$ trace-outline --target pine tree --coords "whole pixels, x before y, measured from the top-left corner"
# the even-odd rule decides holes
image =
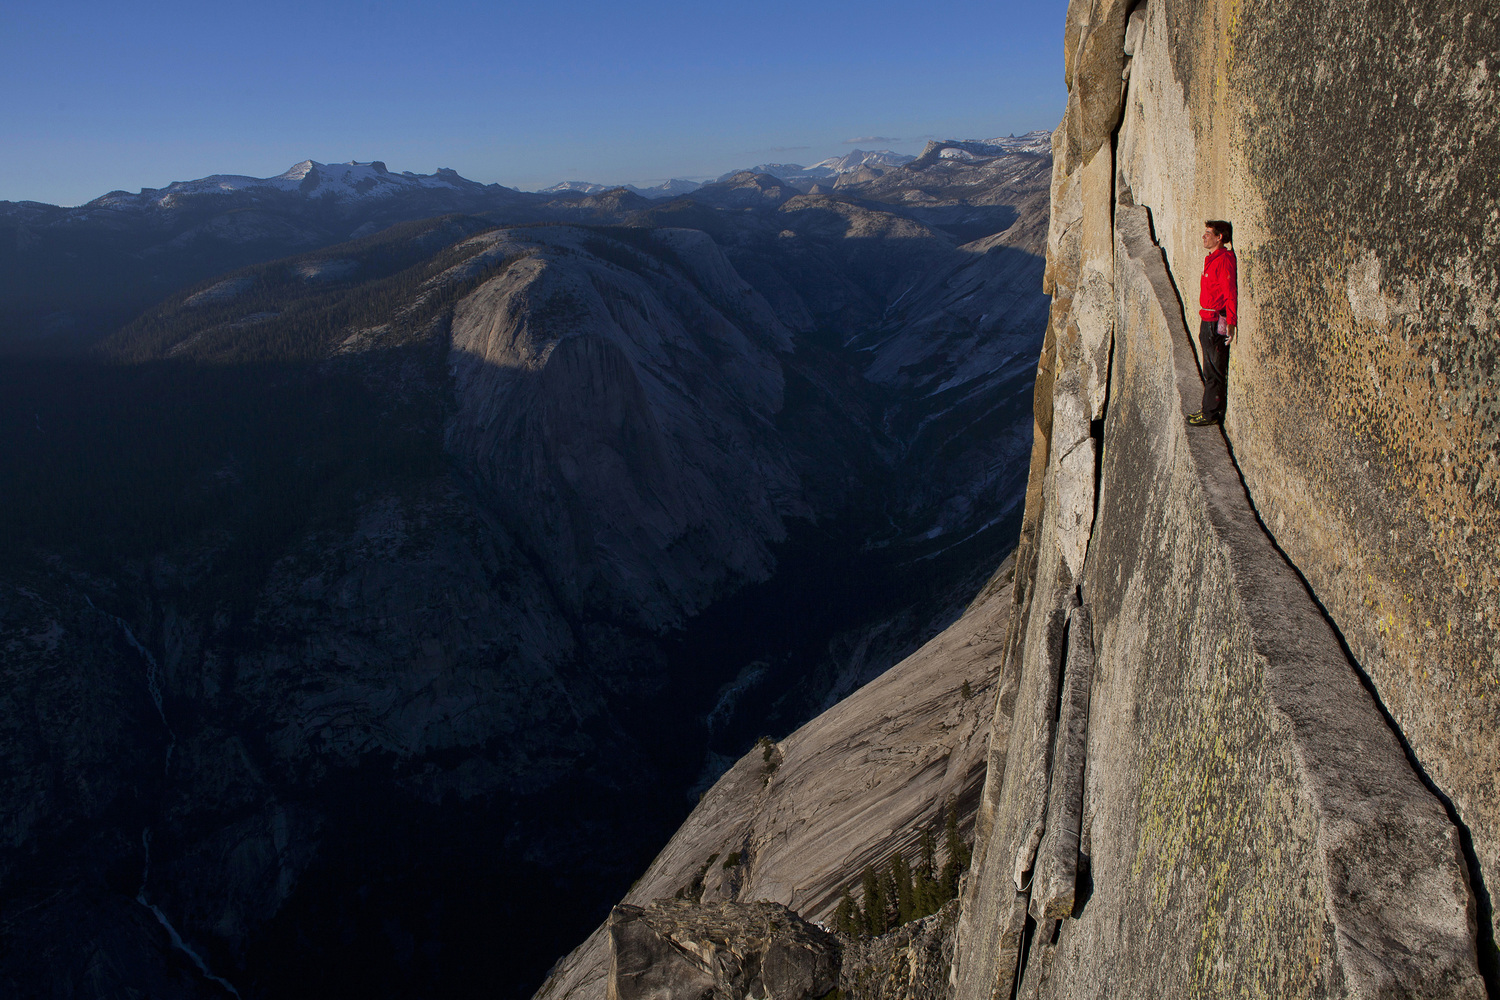
[[[834,924],[837,930],[851,937],[861,936],[865,931],[865,916],[853,899],[847,887],[843,891],[835,916]]]
[[[931,827],[924,827],[920,832],[919,857],[915,865],[908,868],[911,885],[910,915],[902,919],[919,919],[933,913],[942,904],[938,897],[938,888],[935,880],[936,854],[935,838]]]
[[[873,866],[867,866],[862,877],[862,884],[864,899],[864,911],[867,932],[872,935],[881,935],[887,930],[886,905],[885,891],[880,877]]]
[[[920,905],[920,916],[926,916],[937,911],[943,903],[940,897],[940,889],[934,878],[923,878],[919,881]]]
[[[892,861],[879,870],[882,888],[887,907],[887,929],[893,928],[900,923],[899,912],[899,888]]]
[[[916,912],[913,881],[911,871],[902,854],[898,850],[891,859],[891,876],[896,889],[897,921],[898,925],[912,920]]]
[[[970,859],[970,851],[959,837],[957,826],[957,811],[950,799],[945,808],[944,847],[946,858],[939,881],[942,898],[944,902],[957,896],[959,878],[967,869]]]
[[[937,900],[940,905],[956,897],[959,879],[961,874],[955,859],[949,858],[944,864],[938,880],[938,887]]]

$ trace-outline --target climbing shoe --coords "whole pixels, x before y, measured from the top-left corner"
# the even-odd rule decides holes
[[[1216,414],[1205,414],[1200,411],[1192,414],[1187,417],[1187,423],[1192,426],[1203,426],[1216,424],[1220,422],[1221,417]]]

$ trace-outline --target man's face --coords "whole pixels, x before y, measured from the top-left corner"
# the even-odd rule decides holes
[[[1203,233],[1202,240],[1202,244],[1205,249],[1212,250],[1216,249],[1222,246],[1222,237],[1212,229],[1206,227]]]

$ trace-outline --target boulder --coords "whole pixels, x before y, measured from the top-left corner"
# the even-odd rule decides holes
[[[608,923],[611,955],[606,997],[613,1000],[793,1000],[823,997],[837,987],[841,949],[835,936],[779,904],[765,902],[700,904],[685,900],[662,900],[644,908],[622,904],[613,909]]]

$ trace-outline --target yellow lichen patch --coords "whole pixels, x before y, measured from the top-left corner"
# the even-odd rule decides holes
[[[1309,875],[1308,860],[1313,854],[1311,820],[1282,751],[1264,701],[1260,666],[1241,631],[1234,629],[1208,640],[1193,630],[1181,636],[1195,664],[1177,697],[1154,700],[1143,742],[1135,856],[1130,870],[1153,928],[1171,926],[1193,944],[1191,996],[1310,997],[1321,988],[1325,956],[1324,911],[1320,883]],[[1224,595],[1190,595],[1212,607]],[[1162,664],[1162,671],[1181,669],[1182,664]]]
[[[1319,264],[1314,275],[1284,266],[1275,306],[1262,302],[1257,313],[1311,349],[1293,352],[1283,345],[1246,358],[1257,366],[1239,374],[1255,383],[1247,403],[1253,410],[1235,443],[1257,506],[1282,547],[1307,578],[1423,763],[1475,830],[1477,850],[1489,865],[1500,862],[1500,796],[1494,787],[1492,762],[1500,752],[1500,733],[1480,722],[1500,710],[1500,620],[1491,611],[1500,601],[1493,551],[1500,545],[1500,442],[1493,398],[1485,399],[1480,355],[1490,339],[1456,321],[1440,323],[1423,311],[1356,316],[1342,268]],[[1379,292],[1390,310],[1407,300],[1442,301],[1457,295],[1440,274],[1412,280],[1413,295],[1403,293],[1397,266],[1385,263]],[[1348,243],[1341,251],[1353,265],[1366,250]]]

